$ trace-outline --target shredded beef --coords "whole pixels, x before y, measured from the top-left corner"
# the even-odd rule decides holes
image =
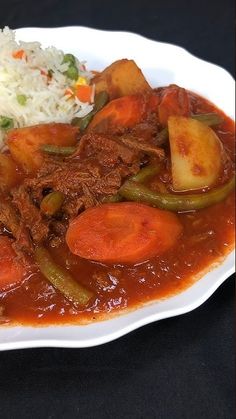
[[[125,136],[120,136],[120,141],[125,145],[126,145],[132,149],[141,151],[148,155],[154,156],[163,159],[165,155],[163,148],[151,144],[150,141],[148,144],[146,141],[140,140],[139,139],[129,135]]]
[[[31,199],[29,191],[22,185],[12,193],[13,201],[12,201],[18,210],[22,221],[24,219],[24,224],[29,230],[31,234],[32,238],[35,243],[39,243],[46,239],[49,231],[48,222],[44,220],[41,214],[39,209],[34,204]]]
[[[121,162],[129,166],[133,164],[140,156],[140,152],[129,146],[123,145],[119,140],[112,137],[96,134],[88,134],[83,136],[81,140],[76,154],[82,159],[94,156],[96,157],[101,165],[105,167],[113,167]]]
[[[46,189],[60,191],[65,195],[65,199],[62,210],[71,217],[75,216],[82,210],[98,204],[102,200],[104,196],[115,194],[121,185],[123,179],[132,174],[138,171],[142,154],[139,150],[134,150],[110,137],[94,134],[83,135],[79,145],[78,149],[73,156],[62,161],[52,158],[48,158],[40,170],[37,177],[25,181],[26,186],[31,189],[33,198],[40,203]]]
[[[147,143],[146,139],[140,141],[136,138],[126,137],[114,137],[97,134],[87,134],[82,136],[75,154],[67,158],[55,157],[45,157],[42,166],[35,177],[26,178],[20,186],[12,191],[12,204],[4,207],[4,204],[0,204],[0,222],[10,230],[16,239],[16,243],[21,244],[30,253],[32,246],[31,237],[35,244],[49,240],[52,246],[58,246],[64,239],[68,224],[70,219],[75,217],[82,211],[103,201],[104,197],[115,195],[124,180],[131,175],[137,173],[140,167],[147,159],[147,155],[151,154],[158,158],[163,156],[162,151],[151,143]],[[48,217],[40,211],[40,203],[44,196],[52,191],[59,191],[63,193],[65,198],[60,211],[53,217]]]
[[[29,232],[24,223],[24,219],[21,219],[17,213],[17,212],[13,205],[9,201],[5,200],[0,203],[0,221],[14,237],[16,240],[15,245],[16,251],[22,250],[23,252],[30,253],[32,252],[33,247]]]

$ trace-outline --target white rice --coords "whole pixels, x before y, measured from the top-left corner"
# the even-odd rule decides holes
[[[64,53],[54,47],[42,48],[39,42],[17,42],[15,39],[15,33],[6,26],[0,33],[0,116],[8,117],[13,119],[15,127],[19,127],[28,126],[41,123],[58,122],[69,123],[75,117],[82,117],[86,115],[94,108],[92,104],[80,102],[77,98],[65,96],[65,92],[74,82],[69,79],[63,74],[68,68],[68,64],[62,64]],[[79,76],[84,77],[89,84],[93,74],[85,69],[85,62],[76,60]],[[27,59],[15,59],[12,54],[18,50],[24,50]],[[26,95],[26,101],[25,105],[18,104],[17,95]],[[50,81],[41,71],[45,72],[47,75],[49,70],[53,75]],[[0,148],[4,137],[4,131],[0,129]]]

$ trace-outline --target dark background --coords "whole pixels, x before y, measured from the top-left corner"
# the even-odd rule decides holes
[[[136,419],[234,419],[234,379],[233,324],[234,284],[231,276],[204,305],[189,314],[148,325],[114,342],[98,347],[86,349],[27,349],[0,353],[0,419],[56,418],[107,419],[113,418]],[[211,0],[175,0],[110,1],[48,0],[35,1],[19,0],[0,0],[0,27],[51,26],[82,25],[96,28],[134,31],[156,40],[174,43],[184,47],[197,56],[220,65],[234,75],[234,0],[215,1]]]

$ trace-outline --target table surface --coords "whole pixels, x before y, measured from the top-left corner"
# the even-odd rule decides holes
[[[56,418],[77,418],[172,419],[234,419],[233,334],[234,281],[231,276],[204,305],[189,314],[148,325],[114,342],[98,347],[86,349],[27,349],[0,353],[0,415],[1,419]],[[192,0],[115,1],[107,0],[81,2],[73,0],[42,0],[38,2],[23,0],[1,0],[0,27],[7,25],[13,28],[32,26],[50,27],[72,25],[80,25],[103,29],[126,30],[139,33],[155,40],[174,43],[184,47],[197,56],[220,65],[234,75],[234,45],[233,41],[234,1]]]

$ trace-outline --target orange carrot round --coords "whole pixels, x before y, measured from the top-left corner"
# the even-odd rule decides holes
[[[91,123],[89,124],[88,131],[103,132],[107,132],[111,131],[115,127],[122,127],[131,128],[146,118],[147,114],[152,112],[157,113],[157,106],[159,102],[158,96],[154,94],[148,95],[136,94],[138,95],[133,95],[125,96],[115,99],[110,102],[99,111],[95,115]]]
[[[86,85],[78,85],[76,88],[76,95],[78,99],[82,102],[86,102],[91,103],[92,93],[92,86]]]
[[[170,212],[150,207],[141,203],[123,202],[124,203],[106,204],[88,209],[71,222],[67,231],[66,238],[67,244],[71,252],[83,258],[108,263],[123,263],[132,264],[144,261],[164,252],[174,244],[182,231],[182,227],[176,215]]]
[[[17,258],[16,254],[12,246],[12,240],[5,236],[0,236],[0,291],[7,289],[16,284],[20,282],[24,279],[26,273],[26,269],[23,265]]]

